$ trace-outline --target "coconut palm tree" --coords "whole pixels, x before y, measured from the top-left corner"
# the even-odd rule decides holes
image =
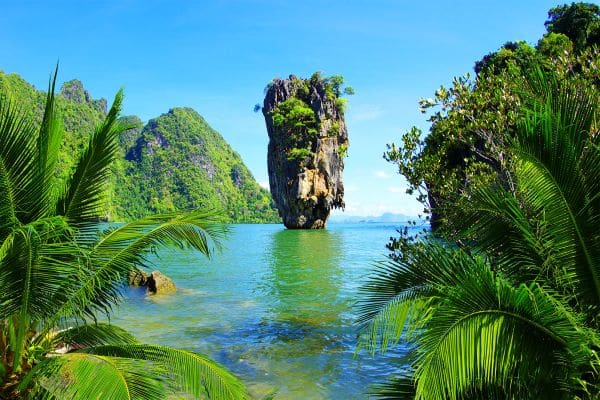
[[[404,256],[380,265],[363,288],[359,321],[366,333],[366,344],[372,351],[385,349],[403,337],[414,346],[405,371],[378,389],[380,398],[451,399],[551,399],[596,398],[599,394],[600,231],[600,138],[596,130],[598,96],[596,90],[572,81],[559,82],[550,74],[537,71],[528,76],[524,99],[525,115],[512,145],[512,169],[516,191],[509,192],[497,184],[466,195],[452,232],[447,237],[455,241],[434,240],[412,246]]]
[[[131,269],[146,266],[148,254],[163,246],[197,250],[209,256],[225,232],[212,212],[156,215],[99,232],[97,223],[103,215],[104,193],[110,166],[118,154],[118,134],[128,127],[117,121],[123,94],[119,91],[106,118],[93,134],[68,181],[60,185],[55,178],[56,163],[60,156],[61,126],[55,110],[55,74],[50,83],[42,122],[38,128],[26,117],[24,110],[6,96],[0,98],[0,398],[99,399],[163,399],[174,394],[190,395],[196,398],[229,399],[245,399],[245,389],[238,380],[221,366],[200,354],[157,345],[140,344],[133,336],[111,324],[97,322],[96,314],[109,312],[121,298],[119,287]]]

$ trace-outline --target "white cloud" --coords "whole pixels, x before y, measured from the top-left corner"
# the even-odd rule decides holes
[[[384,179],[389,179],[390,177],[390,175],[384,171],[382,170],[376,170],[375,172],[374,170],[374,174],[377,178]]]

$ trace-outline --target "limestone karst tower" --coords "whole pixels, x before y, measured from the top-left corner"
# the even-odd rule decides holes
[[[269,138],[268,153],[268,170],[271,194],[285,226],[291,229],[319,229],[325,227],[330,211],[334,208],[344,208],[344,189],[342,179],[344,160],[348,147],[348,135],[344,118],[344,108],[346,101],[341,94],[353,94],[352,88],[346,87],[342,93],[343,78],[339,76],[324,78],[317,72],[309,79],[301,79],[292,75],[287,79],[274,79],[267,88],[262,111],[265,118]]]

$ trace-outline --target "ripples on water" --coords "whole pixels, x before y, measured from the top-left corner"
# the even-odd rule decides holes
[[[373,261],[385,259],[385,245],[397,227],[383,224],[331,224],[326,231],[286,230],[280,225],[235,225],[225,245],[226,249],[211,261],[196,253],[163,252],[155,266],[175,281],[179,291],[175,295],[147,297],[141,289],[127,289],[126,300],[116,311],[112,322],[131,331],[142,341],[185,348],[207,354],[227,367],[245,381],[250,391],[259,398],[275,391],[274,399],[364,399],[369,384],[381,381],[401,367],[405,348],[401,346],[386,354],[373,358],[364,352],[356,353],[357,330],[353,324],[355,316],[352,307],[357,298],[357,290],[370,270]]]

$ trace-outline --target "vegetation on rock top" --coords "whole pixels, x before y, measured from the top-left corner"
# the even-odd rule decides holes
[[[314,157],[316,142],[321,126],[324,122],[311,106],[311,85],[324,90],[326,98],[334,102],[339,113],[343,115],[347,102],[343,95],[351,95],[355,93],[353,88],[348,86],[344,87],[344,78],[340,74],[329,77],[323,77],[320,72],[316,72],[308,79],[302,79],[292,75],[291,80],[292,96],[278,104],[272,111],[272,118],[274,126],[287,132],[286,151],[288,160],[297,162],[299,166],[304,165],[305,160]],[[339,134],[339,125],[338,121],[333,121],[326,134],[333,137]],[[347,154],[347,144],[339,150],[343,157]]]

